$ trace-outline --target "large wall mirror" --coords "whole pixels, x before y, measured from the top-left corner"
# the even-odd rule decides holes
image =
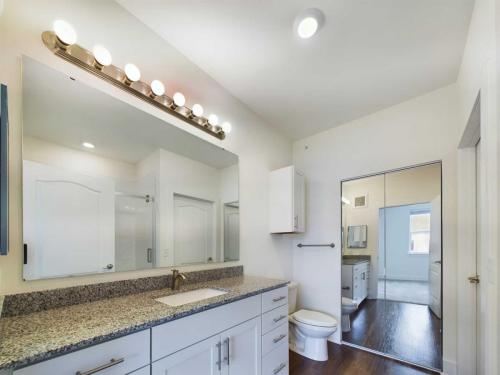
[[[31,59],[23,56],[23,204],[24,278],[28,280],[228,261],[239,260],[239,209],[238,156],[173,126],[157,118]]]
[[[345,243],[342,250],[342,338],[344,343],[364,348],[400,359],[406,362],[438,370],[442,370],[442,329],[443,325],[442,302],[442,230],[441,207],[442,203],[441,163],[437,162],[415,167],[342,181],[342,225],[344,229],[362,225],[367,227],[366,245],[362,248],[354,248]],[[362,238],[363,232],[357,237]]]

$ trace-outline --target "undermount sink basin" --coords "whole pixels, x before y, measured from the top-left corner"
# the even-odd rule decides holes
[[[155,299],[157,301],[174,307],[179,306],[190,303],[199,301],[217,296],[223,295],[227,293],[226,291],[208,288],[204,288],[175,294]]]

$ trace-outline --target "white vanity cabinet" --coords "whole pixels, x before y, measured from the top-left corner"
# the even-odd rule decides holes
[[[352,265],[342,265],[342,296],[355,300],[359,304],[368,296],[369,284],[369,266],[370,264],[367,260],[366,262],[362,262]]]
[[[293,166],[289,166],[270,172],[269,220],[271,233],[300,233],[305,231],[305,176]]]
[[[13,371],[13,375],[53,375],[72,374],[141,375],[281,375],[288,375],[288,298],[287,286],[243,299],[155,326],[148,329]]]

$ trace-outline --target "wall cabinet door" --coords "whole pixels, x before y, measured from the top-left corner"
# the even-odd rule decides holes
[[[259,375],[261,367],[261,318],[258,317],[237,326],[224,332],[221,336],[223,353],[222,355],[224,364],[222,373],[225,375]]]
[[[217,335],[193,345],[158,361],[153,363],[152,368],[152,375],[196,375],[200,374],[207,375],[214,375],[221,374],[221,336]]]
[[[297,233],[305,231],[305,176],[293,166],[286,167],[270,172],[269,220],[271,233]]]

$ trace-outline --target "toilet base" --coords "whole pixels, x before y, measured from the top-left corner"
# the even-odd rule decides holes
[[[298,354],[313,360],[318,361],[327,361],[328,357],[327,340],[324,338],[310,338],[312,337],[304,338],[300,337],[298,338],[294,335],[290,335],[289,349]]]
[[[341,319],[341,324],[342,332],[350,332],[351,330],[350,315],[348,314],[342,314]]]

